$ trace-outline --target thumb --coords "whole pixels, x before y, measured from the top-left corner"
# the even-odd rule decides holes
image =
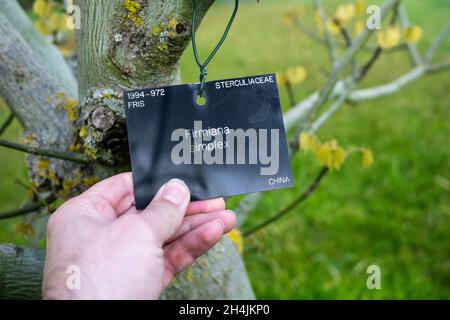
[[[179,229],[185,214],[188,205],[190,201],[190,193],[188,188],[182,180],[176,179],[172,179],[161,187],[148,207],[142,212],[142,216],[150,226],[162,244],[166,241]]]

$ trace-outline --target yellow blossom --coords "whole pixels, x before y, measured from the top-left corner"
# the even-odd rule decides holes
[[[315,153],[316,157],[320,164],[327,167],[332,170],[339,170],[346,158],[346,152],[343,148],[339,146],[336,140],[331,140],[317,148]]]
[[[321,33],[323,32],[323,27],[321,14],[319,10],[315,10],[314,17],[314,22],[318,31]]]
[[[364,22],[360,20],[359,20],[355,22],[354,31],[355,35],[357,36],[364,31],[365,27]]]
[[[283,23],[287,25],[291,25],[293,21],[293,17],[294,18],[291,12],[289,11],[284,11],[282,15],[282,19]]]
[[[63,46],[59,45],[58,48],[62,55],[66,58],[70,57],[74,52],[72,51],[74,50],[71,50]]]
[[[293,85],[297,85],[303,82],[306,76],[306,70],[302,67],[295,67],[293,68],[289,68],[286,72],[286,76],[289,83]]]
[[[409,43],[411,44],[416,43],[421,39],[423,31],[422,31],[421,27],[417,26],[412,26],[405,29],[404,30],[404,34],[405,42]]]
[[[57,31],[57,30],[61,31],[65,30],[67,21],[67,19],[66,15],[59,13],[53,13],[50,17],[48,21],[48,25],[51,30],[53,31]]]
[[[50,6],[48,2],[43,0],[36,0],[33,4],[33,5],[32,9],[34,13],[40,17],[46,17],[49,11],[49,6]]]
[[[278,86],[281,86],[286,85],[287,81],[286,75],[282,72],[277,72],[276,75],[277,82]]]
[[[233,242],[236,247],[238,251],[238,252],[242,254],[243,252],[244,247],[243,246],[243,238],[241,233],[238,229],[234,228],[236,229],[231,230],[227,235],[232,242]]]
[[[307,151],[315,151],[320,144],[320,143],[317,138],[313,135],[308,133],[309,132],[302,132],[299,137],[299,144],[302,150]]]
[[[379,46],[383,49],[388,49],[394,47],[399,44],[399,43],[401,39],[401,33],[399,28],[397,27],[389,27],[384,30],[378,33],[377,36],[377,42]]]
[[[362,156],[361,163],[363,168],[367,168],[371,166],[372,165],[374,161],[373,154],[371,150],[366,148],[362,150]]]
[[[365,4],[365,0],[356,0],[355,3],[355,11],[356,15],[363,15],[365,12],[366,5]]]
[[[328,19],[327,24],[327,28],[331,34],[339,34],[341,29],[339,25],[335,23],[336,22],[331,19]]]
[[[355,15],[355,6],[352,4],[345,4],[343,5],[339,5],[335,14],[335,20],[336,18],[339,22],[340,23],[344,25]]]
[[[35,27],[42,35],[47,36],[52,34],[52,30],[51,29],[48,25],[46,21],[42,19],[40,19],[36,21],[34,25],[35,25]]]
[[[289,25],[298,17],[302,17],[304,14],[304,9],[302,6],[299,6],[292,8],[283,12],[282,16],[283,20],[284,23]]]

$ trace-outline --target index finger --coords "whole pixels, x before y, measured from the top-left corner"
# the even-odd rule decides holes
[[[115,210],[117,215],[119,215],[130,208],[134,201],[134,194],[132,176],[131,172],[126,172],[111,177],[99,182],[90,188],[81,195],[83,197],[93,197],[93,196],[101,198],[103,200]]]
[[[209,200],[204,200],[193,202],[191,202],[188,207],[186,213],[186,215],[191,215],[201,213],[206,213],[216,211],[221,211],[225,210],[225,202],[223,198],[218,198]]]

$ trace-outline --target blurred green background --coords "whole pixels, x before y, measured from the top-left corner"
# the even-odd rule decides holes
[[[359,156],[350,157],[341,170],[328,175],[314,195],[286,217],[244,241],[245,246],[244,257],[257,297],[261,299],[349,299],[450,298],[450,149],[449,100],[450,72],[424,77],[394,95],[353,106],[345,105],[317,134],[323,140],[335,138],[345,147],[360,146],[371,148],[375,156],[375,164],[367,170],[361,169]],[[275,72],[302,65],[308,73],[306,80],[295,88],[296,98],[300,100],[321,87],[326,79],[324,71],[330,69],[326,49],[318,45],[292,26],[283,22],[282,13],[287,9],[301,5],[304,11],[303,19],[314,27],[312,1],[262,0],[259,5],[254,1],[244,1],[229,37],[209,68],[208,80]],[[296,185],[293,189],[268,192],[244,226],[244,230],[276,212],[300,194],[321,169],[311,155],[299,152],[293,161],[293,173]],[[450,3],[445,0],[410,0],[404,2],[412,24],[421,26],[425,33],[417,46],[423,53],[450,17]],[[0,149],[0,211],[17,207],[26,197],[26,191],[15,182],[17,178],[26,181],[27,174],[23,154]],[[210,51],[222,33],[232,8],[231,1],[218,1],[208,14],[198,32],[198,44],[203,58]],[[410,68],[407,52],[383,54],[360,87],[372,86],[396,79]],[[0,242],[28,243],[14,232],[14,226],[20,219],[0,221]],[[182,79],[186,82],[197,81],[198,72],[189,47],[181,61]],[[368,290],[366,286],[366,267],[372,264],[380,265],[382,275],[382,290]],[[450,60],[450,36],[434,60],[441,61]],[[21,129],[16,121],[3,138],[17,140]],[[324,1],[331,12],[338,5],[347,1]],[[285,91],[281,88],[283,109],[290,108]],[[0,121],[6,118],[7,109],[0,105]],[[368,5],[382,1],[367,1]]]

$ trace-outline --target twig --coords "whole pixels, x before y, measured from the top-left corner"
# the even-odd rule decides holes
[[[366,75],[370,69],[371,69],[375,62],[380,56],[383,51],[381,47],[378,46],[369,59],[361,68],[358,72],[355,77],[355,81],[359,81],[363,79]]]
[[[78,163],[85,164],[89,163],[89,160],[82,154],[77,153],[60,151],[50,150],[43,149],[43,148],[24,145],[0,139],[0,146],[16,150],[35,155],[43,156],[60,159]]]
[[[446,61],[435,65],[431,65],[426,68],[426,72],[430,74],[434,73],[438,73],[444,71],[448,69],[450,69],[450,61]]]
[[[410,59],[413,66],[417,66],[421,64],[422,63],[422,59],[419,53],[415,44],[412,44],[408,43],[407,46]],[[401,26],[404,28],[406,28],[410,26],[409,20],[406,12],[402,4],[400,4],[397,9]]]
[[[3,135],[3,134],[10,125],[14,119],[15,117],[14,113],[12,111],[7,118],[0,127],[0,136]]]
[[[385,85],[364,89],[349,91],[348,101],[352,102],[359,102],[373,99],[397,92],[404,86],[418,79],[425,74],[445,71],[450,68],[450,61],[436,65],[428,66],[420,65],[400,77],[396,80]],[[285,125],[286,132],[291,132],[295,129],[302,130],[305,126],[309,113],[314,109],[316,104],[319,99],[320,90],[312,93],[301,101],[295,106],[286,112],[283,117]],[[242,225],[245,219],[256,206],[262,197],[262,194],[252,194],[244,197],[240,202],[238,206],[238,216],[243,216],[239,223]],[[347,78],[346,80],[341,79],[336,82],[331,91],[331,96],[340,96],[347,86],[352,85],[352,79]],[[373,62],[367,64],[363,69],[367,69],[364,74],[373,66]],[[398,45],[394,49],[405,49],[405,45]],[[298,133],[292,141],[298,142]],[[296,151],[294,147],[291,151],[291,157]],[[383,53],[389,52],[393,49],[383,50]],[[369,60],[377,60],[373,55]],[[370,47],[373,49],[377,49],[377,47]],[[319,40],[323,45],[323,40]],[[334,109],[332,105],[329,109]]]
[[[347,88],[325,112],[323,112],[321,116],[310,126],[309,131],[311,133],[316,133],[329,118],[337,111],[346,100],[349,94],[353,88],[353,86],[348,88]]]
[[[290,105],[291,105],[291,107],[296,105],[297,102],[296,101],[295,94],[291,84],[290,81],[286,81],[286,89]]]
[[[326,46],[326,40],[323,38],[313,30],[309,26],[304,23],[297,17],[291,14],[291,18],[294,24],[294,26],[307,36],[318,44]],[[360,49],[367,51],[372,51],[376,49],[376,45],[370,44],[366,44]],[[385,52],[394,52],[405,49],[403,46],[397,46],[395,47],[390,49]],[[336,45],[340,47],[341,48],[346,48],[346,44],[342,41],[335,41]]]
[[[292,202],[286,207],[271,217],[261,223],[250,229],[243,232],[242,236],[247,237],[264,228],[281,218],[295,208],[301,203],[307,199],[316,189],[319,185],[324,176],[328,173],[329,170],[328,167],[323,167],[316,178],[314,180],[304,192],[296,199]]]
[[[322,27],[324,31],[325,39],[333,69],[337,66],[338,62],[336,51],[336,47],[333,39],[327,25],[328,18],[322,7],[321,2],[320,0],[315,0],[315,9],[319,12],[322,24]]]
[[[21,216],[35,211],[40,209],[52,203],[56,200],[56,198],[53,194],[45,199],[40,200],[42,201],[37,202],[33,202],[31,201],[26,203],[26,204],[19,208],[13,210],[7,211],[0,213],[0,220],[5,219]]]
[[[27,191],[29,191],[32,187],[28,185],[20,179],[18,178],[16,178],[15,181],[15,183],[23,188]]]
[[[352,43],[352,40],[350,35],[346,28],[337,21],[334,22],[339,25],[340,33],[341,34],[345,41],[346,45],[347,48],[351,47]],[[352,72],[353,77],[356,77],[357,72],[357,67],[355,58],[353,58],[351,62]]]
[[[350,101],[355,102],[377,98],[391,94],[398,91],[405,86],[416,80],[425,74],[436,73],[444,71],[450,69],[450,61],[435,65],[420,65],[411,70],[397,79],[391,82],[378,86],[362,89],[357,90],[350,93],[349,98]]]
[[[353,42],[352,44],[346,51],[340,60],[338,65],[333,71],[330,75],[323,87],[320,91],[319,96],[317,100],[314,104],[311,111],[313,113],[325,103],[332,92],[335,86],[339,79],[341,72],[349,65],[356,55],[360,49],[365,43],[370,36],[374,31],[366,28]],[[398,3],[398,0],[386,0],[383,4],[381,8],[381,14],[383,18],[389,10]]]
[[[450,19],[447,24],[440,33],[432,45],[428,50],[425,55],[424,61],[428,63],[431,62],[431,61],[434,56],[434,55],[441,45],[450,31]]]
[[[236,212],[237,220],[237,225],[239,229],[244,223],[246,219],[250,213],[256,206],[259,202],[262,197],[262,192],[257,192],[259,193],[254,193],[246,195],[242,200],[240,200],[238,204],[234,210]]]

